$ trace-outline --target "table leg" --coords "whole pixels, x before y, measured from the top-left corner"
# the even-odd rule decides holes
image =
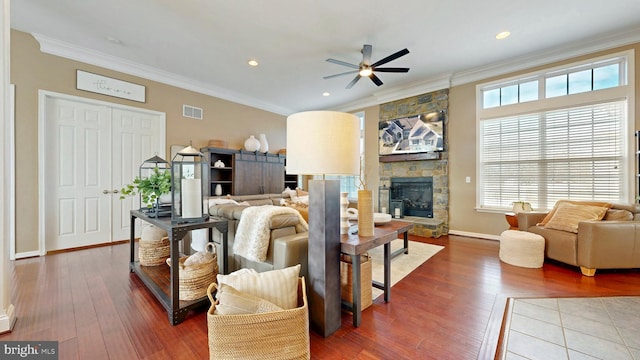
[[[403,237],[404,243],[405,252],[403,253],[407,254],[409,253],[408,242],[408,231],[407,231],[403,233]]]
[[[226,231],[222,232],[222,254],[223,258],[222,260],[223,270],[223,274],[227,274],[229,273],[228,254],[228,233],[229,232]]]
[[[361,322],[361,313],[362,309],[361,296],[361,259],[360,255],[351,255],[352,263],[352,305],[353,323],[354,327],[359,327]]]
[[[384,244],[384,301],[389,303],[390,299],[390,295],[391,291],[390,292],[391,282],[390,276],[391,266],[391,246],[390,242]]]
[[[180,307],[179,304],[179,257],[178,236],[174,230],[168,233],[170,244],[171,272],[170,275],[170,306],[169,315],[171,324],[173,325],[177,324],[178,319],[177,315]]]
[[[130,217],[130,272],[133,272],[133,265],[135,261],[135,221],[136,217],[132,214]]]

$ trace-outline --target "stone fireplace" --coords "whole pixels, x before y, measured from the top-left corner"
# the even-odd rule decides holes
[[[414,216],[428,218],[433,218],[433,177],[392,177],[389,192],[390,214],[395,217]]]
[[[418,158],[407,157],[391,160],[387,157],[380,156],[379,176],[378,207],[379,211],[385,210],[393,216],[396,207],[402,206],[401,212],[404,216],[402,220],[414,222],[414,227],[411,233],[416,235],[428,237],[438,237],[444,234],[448,234],[449,202],[448,157],[448,139],[446,133],[448,119],[444,121],[444,151],[423,154]],[[436,91],[380,105],[379,122],[441,111],[448,114],[448,89]],[[430,185],[422,184],[428,182],[423,179],[430,179]],[[395,195],[400,199],[394,199]],[[428,206],[429,197],[431,202]]]

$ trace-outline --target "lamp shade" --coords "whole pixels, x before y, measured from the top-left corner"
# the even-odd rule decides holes
[[[332,111],[306,111],[287,116],[287,156],[286,173],[304,175],[357,175],[360,171],[360,121],[358,117],[352,114]]]

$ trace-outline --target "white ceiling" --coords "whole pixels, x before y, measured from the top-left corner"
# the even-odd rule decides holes
[[[496,74],[594,50],[640,41],[640,0],[438,0],[361,1],[315,0],[52,0],[12,0],[11,5],[11,28],[35,34],[45,51],[182,87],[285,115],[304,110],[331,109],[350,110],[478,79],[479,75]],[[394,67],[411,67],[408,74],[377,73],[384,85],[377,87],[368,79],[362,79],[349,90],[344,87],[355,77],[351,75],[325,80],[323,76],[344,72],[350,69],[325,61],[329,57],[356,64],[361,60],[360,50],[363,44],[373,44],[373,62],[406,47],[411,53],[386,65]],[[493,37],[503,29],[512,32],[509,38],[499,41]],[[261,63],[256,69],[248,66],[247,61],[253,57]],[[328,97],[321,96],[324,91],[331,93]]]

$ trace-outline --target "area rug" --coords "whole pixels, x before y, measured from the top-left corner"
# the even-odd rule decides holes
[[[504,330],[496,359],[640,359],[640,296],[615,296],[609,297],[554,298],[510,298],[503,322]]]
[[[391,282],[392,286],[445,247],[436,245],[412,241],[409,241],[409,253],[400,255],[391,260]],[[383,261],[384,247],[379,246],[368,252],[372,259],[372,279],[382,282],[384,277],[384,265]],[[395,251],[403,246],[403,240],[399,239],[391,242],[391,252]],[[372,296],[373,300],[383,293],[381,289],[373,288]]]

